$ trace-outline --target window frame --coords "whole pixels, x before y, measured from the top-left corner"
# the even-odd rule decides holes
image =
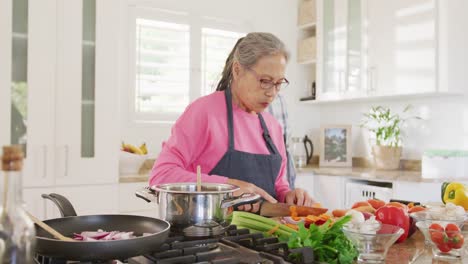
[[[171,23],[186,24],[189,28],[189,100],[188,105],[202,95],[202,80],[203,76],[202,67],[202,29],[207,28],[241,33],[250,31],[251,27],[248,22],[241,22],[231,21],[219,18],[203,16],[178,11],[136,6],[129,6],[128,24],[128,74],[127,95],[129,99],[128,106],[129,120],[134,123],[174,123],[181,113],[142,113],[136,111],[136,91],[135,87],[136,79],[136,20],[139,18]]]

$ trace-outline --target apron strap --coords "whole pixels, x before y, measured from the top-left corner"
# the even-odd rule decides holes
[[[259,112],[258,116],[260,120],[261,125],[263,130],[263,137],[267,145],[268,151],[269,149],[270,154],[278,154],[279,152],[276,147],[270,135],[267,127],[264,120],[262,115]]]
[[[228,145],[228,149],[230,150],[234,150],[234,137],[233,118],[232,101],[232,97],[231,93],[230,88],[227,88],[225,91],[225,95],[227,107],[228,128],[228,141],[229,141]]]
[[[228,148],[230,150],[234,150],[234,132],[233,115],[232,100],[232,96],[230,88],[225,89],[225,97],[227,106],[228,128],[228,139],[229,143]],[[265,141],[270,154],[278,154],[279,152],[276,147],[272,140],[262,115],[261,114],[257,114],[259,118],[263,131],[262,135]]]

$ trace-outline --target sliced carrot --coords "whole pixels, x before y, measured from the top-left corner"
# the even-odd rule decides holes
[[[280,227],[279,223],[278,225],[277,225],[270,230],[266,232],[270,235],[273,235]]]

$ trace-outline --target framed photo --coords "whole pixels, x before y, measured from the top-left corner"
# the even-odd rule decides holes
[[[325,125],[321,127],[320,148],[320,166],[339,167],[352,167],[352,148],[351,143],[352,139],[351,135],[352,125]]]

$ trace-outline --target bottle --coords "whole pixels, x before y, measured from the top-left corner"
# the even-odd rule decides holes
[[[23,154],[21,147],[17,145],[13,146],[3,146],[2,164],[0,174],[0,264],[8,263],[16,264],[33,263],[33,256],[35,247],[35,231],[33,222],[28,216],[23,206],[22,193],[22,176]]]

